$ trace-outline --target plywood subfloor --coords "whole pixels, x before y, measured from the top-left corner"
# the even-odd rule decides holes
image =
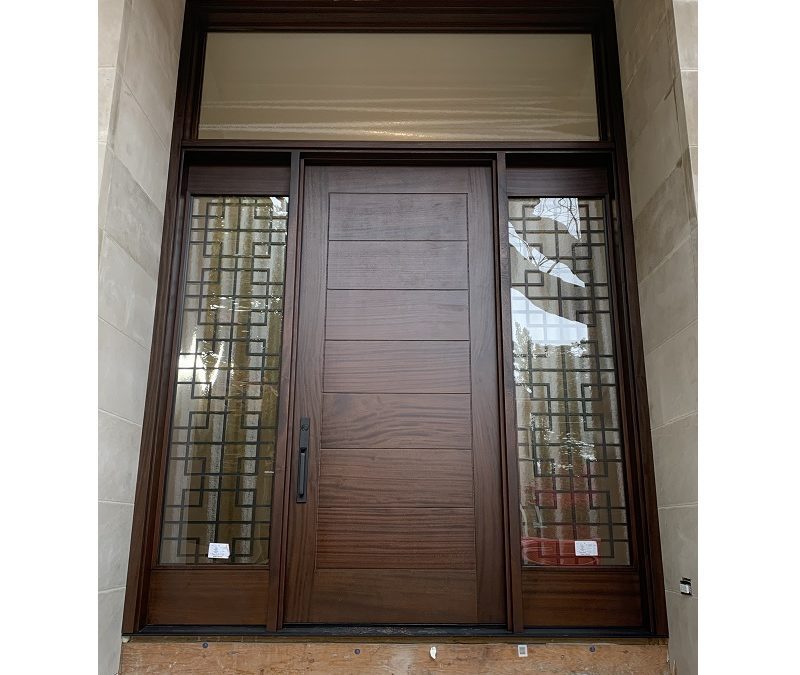
[[[357,673],[427,674],[432,673],[484,674],[515,673],[568,673],[584,675],[669,675],[666,645],[548,643],[528,645],[528,657],[518,657],[516,644],[506,643],[478,643],[462,644],[429,642],[376,644],[351,642],[337,643],[191,642],[165,642],[131,641],[122,648],[121,675],[145,674],[198,675],[214,674],[249,675],[264,675],[268,673],[335,675]],[[434,644],[437,649],[436,660],[431,658],[429,651]]]

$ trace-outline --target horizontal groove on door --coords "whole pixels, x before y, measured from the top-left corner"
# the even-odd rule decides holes
[[[320,456],[319,508],[340,507],[366,508],[387,507],[473,507],[473,476],[472,449],[338,449],[322,448]]]
[[[330,197],[329,240],[467,240],[467,194],[438,194],[332,193]]]
[[[472,448],[471,411],[471,396],[467,394],[353,394],[331,393],[322,395],[323,427],[320,447],[331,448]]]
[[[317,569],[476,569],[474,515],[472,508],[372,508],[331,508],[318,510],[317,535]]]
[[[568,627],[589,627],[593,626],[616,627],[637,627],[645,624],[642,612],[640,579],[638,572],[632,569],[559,569],[538,567],[522,569],[523,610],[524,626],[528,628],[561,626]]]
[[[402,570],[318,569],[315,576],[313,601],[308,623],[352,623],[354,616],[365,623],[404,623],[413,624],[462,623],[478,623],[477,608],[475,601],[477,583],[475,570]],[[396,592],[397,588],[403,588],[401,595]]]
[[[469,340],[469,295],[467,291],[345,290],[332,290],[327,293],[326,334],[327,339],[397,340]]]
[[[230,565],[208,565],[202,568],[158,569],[151,570],[147,623],[153,625],[265,625],[267,620],[269,577],[269,568],[258,568],[237,569]]]
[[[325,345],[323,392],[374,393],[470,393],[470,345],[468,341],[328,341]]]
[[[330,241],[328,253],[328,273],[327,284],[329,289],[432,289],[459,290],[468,288],[467,245],[466,241]]]

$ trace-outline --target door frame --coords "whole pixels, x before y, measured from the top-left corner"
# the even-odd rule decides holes
[[[633,490],[628,500],[639,567],[643,622],[636,628],[613,627],[525,629],[522,612],[522,577],[519,530],[514,398],[511,335],[498,320],[498,369],[502,386],[501,421],[506,558],[507,630],[515,634],[666,637],[666,612],[634,254],[632,221],[613,2],[609,0],[501,0],[487,8],[481,0],[406,0],[403,4],[386,0],[287,0],[266,3],[253,0],[186,0],[169,168],[159,278],[142,435],[122,633],[236,634],[278,631],[282,626],[283,590],[287,488],[286,453],[294,441],[284,419],[293,419],[294,327],[298,294],[297,256],[301,246],[300,217],[304,167],[307,162],[455,163],[486,164],[493,166],[495,217],[502,223],[507,205],[509,171],[525,167],[605,167],[609,180],[608,220],[613,242],[608,252],[616,272],[613,279],[617,310],[619,389],[628,437],[627,457]],[[281,412],[282,420],[276,457],[273,527],[282,534],[271,541],[268,614],[262,628],[152,625],[148,620],[148,602],[157,547],[171,388],[177,340],[189,176],[203,175],[200,167],[225,168],[258,166],[279,166],[289,176],[289,231],[294,240],[287,248]],[[563,142],[328,142],[208,140],[197,139],[205,37],[209,31],[268,31],[505,32],[584,32],[592,34],[598,114],[599,141]],[[496,226],[496,285],[500,312],[510,312],[501,291],[509,273],[507,232]],[[213,179],[231,191],[237,191],[226,179]]]

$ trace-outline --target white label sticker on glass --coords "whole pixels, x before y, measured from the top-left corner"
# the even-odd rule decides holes
[[[596,541],[592,540],[579,540],[575,542],[575,556],[598,556],[598,545]]]
[[[209,543],[208,558],[226,559],[230,557],[230,549],[229,544],[225,543],[213,543]]]

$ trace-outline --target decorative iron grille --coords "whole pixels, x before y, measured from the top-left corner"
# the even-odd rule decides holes
[[[160,558],[161,564],[217,562],[267,564],[268,560],[279,389],[288,197],[232,197],[193,198],[179,349],[162,523]],[[208,559],[209,543],[228,544],[230,555],[224,560]]]
[[[511,249],[511,294],[521,506],[523,563],[531,565],[629,565],[629,537],[609,285],[607,270],[606,231],[602,201],[566,197],[510,199],[508,224]]]

